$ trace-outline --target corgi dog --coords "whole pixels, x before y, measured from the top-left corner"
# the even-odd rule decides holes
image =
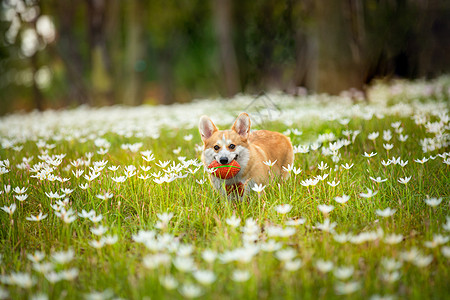
[[[199,130],[204,146],[202,157],[202,161],[207,168],[213,163],[223,165],[227,165],[234,161],[240,166],[240,170],[234,177],[227,179],[222,179],[210,174],[210,180],[214,188],[225,195],[229,195],[233,198],[237,196],[242,198],[245,191],[247,191],[256,184],[264,184],[269,181],[271,174],[286,179],[290,174],[282,168],[293,164],[294,158],[294,154],[292,145],[289,138],[280,133],[266,130],[262,130],[250,131],[251,123],[250,116],[246,113],[241,113],[237,118],[230,130],[219,130],[208,116],[201,116],[199,123]],[[264,163],[270,161],[275,164],[271,166]]]

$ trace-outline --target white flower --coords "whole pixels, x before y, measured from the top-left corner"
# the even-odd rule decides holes
[[[400,178],[399,177],[398,182],[406,185],[410,180],[412,177],[412,176],[408,177]]]
[[[105,244],[105,240],[103,239],[99,239],[101,240],[93,240],[89,241],[89,244],[93,247],[97,249],[98,249],[102,248]]]
[[[339,279],[341,280],[345,280],[352,276],[354,272],[354,268],[351,266],[349,267],[340,267],[335,269],[334,272],[334,276]]]
[[[104,244],[111,245],[115,244],[118,240],[118,236],[116,235],[106,235],[108,236],[103,236],[101,239],[106,243]]]
[[[41,261],[45,258],[45,253],[44,253],[40,251],[35,251],[34,254],[27,254],[27,258],[31,261],[35,263],[37,263]]]
[[[172,212],[168,213],[169,212],[165,212],[161,214],[159,213],[157,213],[157,216],[163,223],[168,224],[168,223],[172,218],[174,214]]]
[[[20,187],[16,187],[13,189],[13,193],[14,192],[17,194],[24,194],[27,190],[28,188],[25,187],[21,188]]]
[[[294,153],[299,153],[304,154],[309,152],[309,146],[307,145],[297,145],[299,146],[294,146]]]
[[[401,142],[405,142],[408,138],[410,136],[401,134],[399,135],[399,139]]]
[[[47,216],[47,214],[43,215],[42,211],[41,213],[40,211],[39,215],[35,216],[31,215],[31,216],[26,218],[26,220],[30,221],[34,221],[38,222],[46,218]]]
[[[367,188],[367,193],[360,193],[359,195],[364,198],[370,198],[374,196],[379,192],[377,191],[372,191],[371,189]]]
[[[318,169],[323,171],[324,170],[328,169],[328,166],[326,162],[325,164],[322,160],[321,163],[318,165]]]
[[[122,183],[126,181],[127,177],[125,176],[118,176],[116,177],[111,177],[111,181],[112,180],[117,183]]]
[[[381,278],[383,280],[390,283],[396,282],[401,276],[399,272],[397,271],[393,271],[395,272],[388,272],[382,273]]]
[[[34,270],[40,273],[44,274],[48,273],[54,269],[54,264],[50,262],[44,262],[40,263],[33,263],[33,270]]]
[[[267,242],[263,243],[261,243],[261,250],[267,252],[273,252],[281,249],[282,245],[282,243],[278,242],[274,241],[276,240],[269,239]]]
[[[233,216],[230,216],[232,217],[226,219],[226,222],[229,226],[234,227],[234,228],[239,226],[241,221],[241,219],[240,218],[235,216],[234,214]]]
[[[285,248],[287,249],[278,250],[275,254],[276,258],[282,261],[291,261],[297,254],[297,252],[292,248]]]
[[[417,255],[412,261],[412,263],[418,267],[425,267],[429,265],[432,261],[433,260],[433,256],[431,255],[425,256],[421,255]]]
[[[74,252],[72,249],[68,249],[70,250],[64,251],[54,252],[52,255],[53,260],[57,263],[61,264],[65,264],[73,260],[74,258]]]
[[[165,287],[166,289],[171,290],[175,289],[178,285],[178,283],[176,279],[172,276],[171,275],[167,275],[162,277],[161,276],[160,281],[161,285]]]
[[[9,281],[10,283],[18,286],[24,288],[30,288],[36,284],[36,279],[33,277],[28,273],[17,272],[12,272],[9,276]]]
[[[282,168],[285,172],[290,173],[293,169],[293,167],[294,169],[293,164],[288,164],[287,167],[283,166],[282,167]]]
[[[388,244],[397,244],[403,241],[403,235],[399,234],[389,234],[391,235],[386,235],[384,239],[384,242]]]
[[[325,273],[326,273],[332,270],[333,268],[333,262],[329,261],[321,260],[323,259],[318,259],[315,264],[316,267],[320,272]]]
[[[372,140],[373,141],[379,136],[379,132],[373,132],[368,135],[368,139]]]
[[[71,268],[69,269],[60,271],[59,276],[60,274],[61,279],[64,279],[69,281],[73,280],[78,276],[79,272],[79,270],[75,268]]]
[[[186,257],[190,256],[192,253],[194,249],[194,247],[190,244],[180,244],[177,250],[177,256]]]
[[[203,185],[207,180],[203,178],[199,180],[196,180],[197,183],[201,185]]]
[[[347,202],[350,198],[350,196],[343,194],[343,196],[339,196],[335,197],[335,201],[341,204],[343,204]]]
[[[377,209],[376,212],[377,215],[383,217],[389,217],[393,215],[396,211],[396,209],[392,209],[388,207],[389,208],[387,208],[383,210]]]
[[[95,235],[100,236],[104,234],[108,229],[109,228],[102,226],[104,225],[99,225],[97,228],[93,227],[90,228],[90,231]]]
[[[114,172],[118,170],[120,167],[121,166],[115,166],[113,165],[108,167],[109,170]]]
[[[243,282],[247,281],[250,277],[250,273],[246,270],[234,270],[232,273],[232,280],[238,282]]]
[[[442,254],[446,257],[449,258],[450,258],[450,246],[443,246],[441,249]]]
[[[291,211],[292,207],[292,205],[288,204],[280,204],[282,205],[277,205],[275,208],[276,211],[280,214],[285,214]]]
[[[395,146],[392,144],[383,144],[383,146],[386,150],[390,150]]]
[[[171,161],[163,161],[159,160],[159,162],[155,164],[161,168],[165,168],[170,162]]]
[[[338,282],[335,286],[335,290],[336,294],[341,295],[345,295],[353,293],[358,290],[360,289],[360,282],[356,281],[353,281],[349,282],[344,282],[346,283]]]
[[[64,194],[62,195],[57,194],[59,193],[48,192],[50,193],[45,192],[45,195],[51,199],[60,199],[64,197],[66,196]]]
[[[202,289],[198,286],[193,284],[184,284],[180,287],[179,291],[184,297],[189,298],[196,298],[202,295],[203,293]]]
[[[94,211],[92,210],[88,213],[91,215],[87,216],[91,222],[96,223],[100,222],[103,218],[102,214],[100,214],[96,216]]]
[[[14,195],[14,196],[17,200],[22,202],[26,200],[28,197],[28,195],[26,194],[21,194],[19,195]]]
[[[193,274],[194,278],[200,283],[204,285],[209,285],[213,283],[216,279],[216,275],[212,271],[208,270],[197,270],[193,272]]]
[[[192,140],[193,136],[192,134],[187,134],[189,135],[186,135],[182,138],[186,141],[188,141]]]
[[[434,248],[438,246],[442,245],[448,242],[449,241],[449,237],[444,236],[440,234],[438,234],[433,236],[433,240],[424,242],[425,247],[430,248]]]
[[[260,193],[264,190],[266,186],[264,184],[264,186],[261,184],[257,185],[259,184],[254,184],[254,187],[253,185],[252,190],[258,193],[258,194]]]
[[[389,159],[387,162],[384,160],[382,160],[381,163],[384,167],[385,165],[385,167],[390,165],[391,163],[391,162]]]
[[[339,243],[345,243],[349,241],[352,237],[352,235],[347,233],[344,233],[340,234],[334,234],[333,237],[334,240]]]
[[[322,205],[318,205],[318,208],[322,213],[327,214],[331,212],[334,208],[334,206],[330,205],[320,204]]]
[[[7,213],[11,216],[12,216],[15,211],[17,206],[15,205],[17,204],[13,203],[9,206],[4,206],[0,208]]]
[[[345,165],[341,164],[341,165],[344,169],[348,170],[353,167],[354,164],[349,165],[347,162]]]
[[[206,249],[202,252],[202,257],[204,261],[209,263],[213,263],[217,257],[217,252],[212,250]]]
[[[327,182],[327,184],[333,187],[337,187],[335,186],[339,185],[340,181],[336,182],[334,180],[331,182]]]
[[[429,159],[429,158],[424,157],[421,159],[415,159],[414,161],[417,163],[422,164],[426,163]]]
[[[318,175],[314,178],[317,180],[323,181],[324,180],[330,175],[328,174],[324,174],[322,175]],[[311,184],[314,185],[316,184]]]
[[[148,255],[143,258],[143,264],[146,268],[151,269],[155,269],[159,267],[161,265],[165,266],[169,265],[171,260],[171,256],[169,254],[165,253],[155,253],[157,254]]]
[[[70,194],[74,191],[73,189],[65,188],[61,188],[61,190],[65,195],[69,195]]]
[[[405,167],[408,163],[408,161],[403,161],[402,159],[399,163],[399,164],[401,167]]]
[[[290,271],[297,271],[302,265],[302,261],[299,259],[294,259],[296,260],[286,261],[285,260],[284,266],[285,270]]]
[[[370,158],[376,155],[378,154],[375,152],[371,152],[370,154],[366,152],[364,152],[363,156],[367,158]]]
[[[273,167],[274,165],[277,161],[276,159],[273,163],[271,160],[267,160],[269,161],[263,161],[264,164],[270,167]]]
[[[443,229],[447,231],[450,231],[450,216],[447,216],[446,218],[446,222],[447,223],[443,224]]]
[[[442,198],[427,198],[426,200],[425,198],[425,203],[430,206],[432,207],[436,207],[437,206],[442,202]]]
[[[412,262],[416,257],[420,255],[420,253],[417,248],[413,247],[408,251],[404,251],[400,253],[400,258],[405,261]]]
[[[310,186],[314,186],[318,184],[319,180],[320,179],[317,178],[313,179],[307,179],[300,182],[301,185],[306,187]],[[328,175],[327,173],[326,175]]]
[[[300,168],[294,168],[296,167],[292,168],[292,172],[296,175],[300,174],[302,171]]]
[[[286,225],[289,226],[296,226],[304,224],[306,220],[303,218],[298,218],[296,219],[290,219],[285,222]]]
[[[332,224],[328,218],[324,220],[324,223],[316,223],[316,228],[326,232],[333,232],[337,224],[334,221]]]
[[[108,299],[112,297],[114,292],[109,289],[107,289],[102,292],[100,292],[94,291],[88,294],[85,294],[85,299],[87,300],[91,300]]]
[[[113,197],[113,194],[108,192],[104,193],[106,194],[100,195],[102,194],[97,194],[96,196],[98,199],[105,200],[109,199]]]
[[[385,270],[389,271],[389,272],[397,270],[401,268],[403,264],[402,262],[391,258],[387,258],[383,257],[381,261],[381,263]]]
[[[184,272],[188,272],[192,271],[195,267],[194,261],[191,257],[187,256],[178,256],[173,259],[173,264],[179,271]]]
[[[377,183],[381,183],[386,181],[389,179],[381,179],[381,177],[374,178],[369,176],[369,178],[373,181]]]
[[[73,171],[72,169],[72,173],[76,178],[80,178],[81,174],[82,176],[84,172],[84,170],[77,170]]]

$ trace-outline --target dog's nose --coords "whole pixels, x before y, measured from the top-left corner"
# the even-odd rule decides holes
[[[228,163],[228,158],[226,157],[221,157],[219,161],[220,161],[221,165],[222,163],[223,165]]]

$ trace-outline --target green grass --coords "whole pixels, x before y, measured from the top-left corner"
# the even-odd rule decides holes
[[[318,150],[295,154],[295,165],[303,171],[284,182],[273,177],[261,194],[251,192],[241,201],[231,201],[215,192],[207,181],[202,186],[197,181],[208,177],[202,167],[194,173],[168,183],[156,184],[151,173],[166,172],[155,164],[160,160],[179,163],[179,156],[198,160],[201,156],[194,145],[202,143],[196,128],[187,129],[162,127],[158,139],[135,135],[124,136],[109,130],[93,137],[86,136],[86,141],[60,139],[49,136],[45,141],[56,146],[50,150],[38,149],[36,140],[8,135],[2,126],[4,140],[14,140],[22,149],[1,147],[0,160],[9,160],[8,172],[0,176],[0,186],[26,187],[28,198],[22,202],[14,198],[15,192],[1,193],[0,207],[18,204],[12,216],[0,210],[0,275],[0,294],[3,298],[24,299],[43,294],[52,299],[76,299],[93,297],[95,292],[105,292],[103,298],[152,299],[179,299],[185,286],[199,287],[202,299],[337,299],[344,298],[367,299],[375,295],[407,299],[442,299],[448,296],[449,270],[448,246],[444,244],[429,248],[424,244],[438,234],[448,239],[448,222],[450,192],[449,165],[442,162],[449,157],[445,145],[431,152],[423,153],[420,139],[435,136],[408,116],[394,112],[381,119],[374,117],[368,120],[352,115],[349,125],[340,125],[339,120],[302,122],[295,119],[290,127],[279,121],[268,122],[258,127],[282,132],[291,127],[303,132],[301,136],[290,135],[294,145],[309,144],[325,133],[332,133],[339,139],[347,139],[342,130],[360,130],[353,143],[338,150],[341,159],[337,163],[321,152],[330,142],[325,142]],[[89,231],[95,224],[88,219],[79,217],[70,224],[64,223],[51,206],[58,200],[46,197],[45,192],[61,192],[61,188],[74,189],[67,197],[66,209],[79,213],[92,210],[104,217],[98,224],[108,228],[106,235],[117,235],[117,242],[96,249],[89,243],[101,239]],[[43,180],[30,177],[34,172],[16,167],[26,158],[32,157],[29,168],[43,161],[43,154],[67,154],[51,173],[70,180],[66,182]],[[293,249],[302,266],[298,270],[288,271],[274,253],[261,250],[245,259],[249,249],[258,248],[269,240],[275,240],[284,249]],[[197,269],[213,271],[215,278],[214,283],[201,285],[194,277],[192,271],[181,271],[176,262],[184,245],[192,245],[192,252],[188,254]],[[290,227],[284,224],[289,218],[305,218],[305,223],[295,227],[295,234],[285,237],[268,237],[271,226]],[[48,271],[46,275],[35,270],[27,256],[37,250],[46,254],[41,262],[50,262],[54,273]],[[381,263],[387,257],[403,262],[397,270],[400,279],[389,281],[383,279],[388,273]],[[88,183],[84,176],[90,172],[93,162],[103,160],[109,162],[97,178],[89,182],[88,189],[81,189],[78,185]],[[146,267],[144,258],[157,253],[167,254],[170,260],[154,269]],[[432,262],[423,266],[417,266],[417,257],[411,262],[404,258],[404,252],[417,248],[421,256],[431,256]],[[243,240],[243,229],[248,218],[256,220],[255,242]],[[140,230],[154,231],[160,247],[155,250],[156,240],[147,237],[147,246],[133,238]],[[10,277],[16,272],[29,274],[33,280],[29,287],[22,287]],[[118,184],[111,177],[123,175],[125,166],[136,165],[136,174]],[[73,249],[74,257],[67,263],[57,263],[52,254]],[[78,272],[74,279],[51,282],[50,278],[72,268]],[[98,136],[106,139],[111,145],[107,154],[100,155],[94,141]],[[173,217],[166,226],[157,229],[158,213],[173,212]],[[317,261],[321,259],[333,262],[333,270],[326,274],[318,270]],[[357,289],[346,295],[339,295],[338,285],[356,282]],[[333,232],[327,232],[315,228],[327,218],[337,224]],[[251,277],[242,283],[232,280],[234,270],[248,271]],[[71,163],[80,158],[86,160],[86,152],[94,153],[89,166],[74,167]],[[202,253],[206,248],[218,252],[218,257],[211,263],[202,259]],[[162,277],[171,275],[179,285],[169,290],[161,284]],[[313,186],[305,187],[300,182],[329,173],[327,178]],[[354,271],[347,279],[336,278],[337,268],[352,267]],[[399,121],[408,140],[402,143],[391,124]],[[242,251],[232,262],[222,262],[222,254],[237,249]],[[409,164],[383,166],[380,162],[399,156]],[[400,234],[404,237],[398,244],[387,244],[384,239],[391,234]],[[376,210],[389,208],[397,210],[392,216],[384,218],[376,214]],[[292,210],[285,215],[278,213],[275,207],[281,204],[292,204]],[[354,239],[339,244],[333,236],[347,232]],[[143,143],[138,152],[121,149],[122,144]],[[442,198],[442,203],[435,207],[428,206],[424,201],[427,197]],[[145,162],[139,152],[151,149],[156,160]],[[239,217],[241,221],[239,228],[232,228],[225,220],[233,216]],[[39,223],[25,219],[40,212],[49,215]],[[327,216],[317,208],[321,203],[336,207]],[[429,122],[439,121],[438,111],[425,114]],[[348,203],[340,204],[333,199],[344,194],[350,196]],[[369,188],[379,192],[371,198],[360,197]],[[383,129],[393,132],[390,142],[383,141]],[[436,157],[421,165],[413,160],[431,156]],[[367,138],[370,132],[381,133],[374,143]],[[384,183],[375,183],[368,177],[379,177],[387,179]],[[448,120],[442,132],[448,146]],[[406,185],[399,183],[398,178],[413,176]],[[180,175],[198,166],[180,167]],[[382,143],[390,143],[395,146],[387,153]],[[317,166],[322,162],[327,163],[329,169],[321,171]],[[376,156],[369,158],[363,156],[364,152],[377,152]],[[79,179],[71,171],[85,170]],[[107,192],[113,195],[110,199],[98,199]],[[282,108],[287,112],[295,107],[290,103]],[[354,165],[349,171],[341,166],[346,163]],[[121,166],[117,171],[108,170],[111,165]],[[191,133],[194,139],[186,141],[183,137]],[[326,184],[334,180],[340,183],[334,187]],[[138,179],[145,174],[151,175],[147,180]],[[146,173],[139,166],[151,166]],[[366,241],[357,242],[365,233]],[[179,147],[181,151],[178,155],[172,151]]]

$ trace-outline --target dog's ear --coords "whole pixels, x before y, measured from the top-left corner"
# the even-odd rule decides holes
[[[208,116],[205,115],[201,117],[199,123],[199,130],[201,137],[203,141],[204,142],[214,134],[218,129],[212,121]]]
[[[249,115],[246,113],[241,113],[236,120],[233,125],[231,129],[238,133],[244,140],[247,140],[250,132],[250,129],[251,123]]]

